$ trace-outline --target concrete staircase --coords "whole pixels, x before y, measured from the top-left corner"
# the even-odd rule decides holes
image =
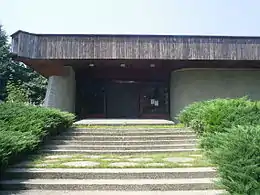
[[[54,153],[65,154],[78,153],[101,154],[119,154],[126,155],[130,154],[137,153],[180,152],[193,151],[197,150],[195,146],[196,138],[195,133],[189,130],[177,129],[173,130],[169,129],[141,129],[143,128],[135,129],[92,129],[88,130],[77,128],[79,129],[71,130],[66,132],[60,136],[53,137],[52,141],[41,152]]]
[[[4,180],[0,182],[2,190],[10,190],[1,192],[8,194],[56,194],[101,194],[105,193],[122,194],[174,194],[178,195],[185,194],[215,195],[220,193],[213,183],[216,174],[214,168],[199,167],[195,168],[121,168],[111,168],[107,169],[97,168],[88,169],[82,168],[11,168],[7,170],[4,176]],[[129,129],[125,128],[97,129],[88,129],[82,128],[72,129],[63,133],[63,134],[52,138],[47,145],[43,147],[42,152],[50,154],[81,154],[96,155],[105,154],[126,155],[154,153],[170,153],[189,152],[196,151],[196,136],[190,129],[148,128],[150,129],[137,127]]]

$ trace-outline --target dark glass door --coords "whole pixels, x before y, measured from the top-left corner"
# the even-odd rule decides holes
[[[143,83],[141,87],[140,98],[140,109],[141,117],[146,118],[168,118],[169,113],[168,98],[168,88],[166,83],[162,83],[158,82],[159,83]]]
[[[88,79],[90,80],[85,80],[79,84],[78,83],[77,94],[77,108],[78,116],[81,118],[105,118],[105,96],[104,81],[98,80],[94,80]]]
[[[107,94],[106,101],[107,99],[107,117],[110,118],[138,118],[139,112],[139,98],[138,85],[135,83],[111,83],[107,86],[106,90]]]

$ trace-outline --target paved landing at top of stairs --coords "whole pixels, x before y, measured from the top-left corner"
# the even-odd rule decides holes
[[[83,119],[85,120],[81,120],[74,123],[76,125],[173,125],[174,123],[173,121],[161,119]]]

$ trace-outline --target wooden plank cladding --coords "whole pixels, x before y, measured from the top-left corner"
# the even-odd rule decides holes
[[[14,52],[20,57],[35,59],[156,59],[189,60],[260,60],[260,37],[231,37],[209,36],[197,36],[143,35],[84,35],[40,34],[33,34],[22,31],[18,31],[12,35],[13,41],[15,44]]]

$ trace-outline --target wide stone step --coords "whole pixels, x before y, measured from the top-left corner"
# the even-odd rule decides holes
[[[193,143],[197,143],[197,139],[183,139],[179,140],[139,140],[115,141],[92,141],[74,140],[49,140],[49,143],[52,144],[75,144],[93,145],[133,145],[138,144],[143,145],[162,144],[166,145],[167,144],[178,144]]]
[[[142,132],[140,133],[152,132],[150,133],[157,132],[194,132],[192,129],[188,128],[128,128],[110,128],[112,129],[106,128],[95,128],[97,129],[89,128],[72,128],[67,130],[68,131],[86,132],[109,132],[116,133],[120,132],[125,133],[137,133]]]
[[[62,135],[74,135],[72,136],[79,135],[96,136],[120,136],[148,136],[165,135],[195,135],[195,133],[191,131],[184,131],[180,132],[176,131],[166,132],[162,131],[158,132],[121,132],[123,131],[115,132],[111,132],[109,131],[105,132],[101,132],[83,131],[78,131],[74,130],[76,131],[71,131],[63,132]]]
[[[162,127],[166,126],[170,127],[169,126],[175,127],[173,121],[161,119],[84,119],[74,123],[74,125],[82,125],[87,126],[91,125],[92,127],[95,126],[102,126],[102,125],[106,126],[110,126],[110,125],[114,127],[114,126],[118,125],[119,127],[124,126],[124,127],[128,126],[132,127],[134,126],[139,127],[144,125],[145,126],[153,126],[153,125],[158,127],[158,126],[162,125]]]
[[[16,168],[8,169],[4,174],[4,179],[66,179],[87,179],[85,178],[92,179],[164,179],[187,178],[212,178],[216,177],[216,172],[213,168],[209,167],[203,167],[199,168],[176,168],[164,169],[166,168],[154,169],[149,168],[143,169],[134,169],[130,168],[126,169],[90,169],[76,168],[72,169],[66,168],[43,168],[39,169],[35,168]]]
[[[99,190],[122,191],[159,191],[182,190],[203,190],[216,189],[212,178],[197,178],[195,179],[100,179],[96,180],[86,179],[40,179],[18,180],[15,179],[11,180],[4,180],[0,182],[1,189],[6,190],[28,190],[32,189],[51,190]]]
[[[150,132],[167,131],[192,131],[192,129],[190,128],[172,128],[154,127],[137,127],[139,126],[129,128],[125,127],[119,127],[113,126],[115,127],[111,127],[99,128],[101,127],[95,128],[79,128],[77,127],[68,129],[70,130],[85,131],[102,132],[107,132],[105,131],[116,132]]]
[[[191,148],[189,149],[151,149],[147,150],[143,149],[133,150],[123,150],[119,149],[111,150],[91,150],[67,149],[43,149],[39,151],[46,153],[61,154],[120,154],[124,155],[137,154],[157,153],[172,153],[177,152],[175,153],[186,152],[192,152],[200,150],[197,148]]]
[[[224,193],[224,191],[220,190],[199,190],[179,191],[82,191],[78,191],[72,190],[74,191],[69,191],[57,190],[59,191],[53,190],[24,190],[20,191],[2,191],[2,194],[11,195],[61,195],[111,195],[220,195]]]
[[[67,145],[61,144],[63,145],[47,145],[43,147],[46,149],[64,149],[83,150],[118,150],[116,149],[125,150],[136,150],[141,149],[145,150],[150,149],[181,149],[194,148],[197,146],[194,144],[176,144],[158,145],[153,144],[149,145],[88,145],[76,144],[78,145],[66,144]]]
[[[88,135],[86,136],[82,135],[70,136],[63,135],[59,136],[56,136],[51,139],[62,140],[83,140],[88,141],[92,140],[97,141],[118,141],[123,140],[121,141],[128,140],[172,140],[189,139],[194,139],[197,137],[194,135],[163,135],[145,136],[125,136],[121,135],[113,136],[114,135],[108,136],[92,136]]]

